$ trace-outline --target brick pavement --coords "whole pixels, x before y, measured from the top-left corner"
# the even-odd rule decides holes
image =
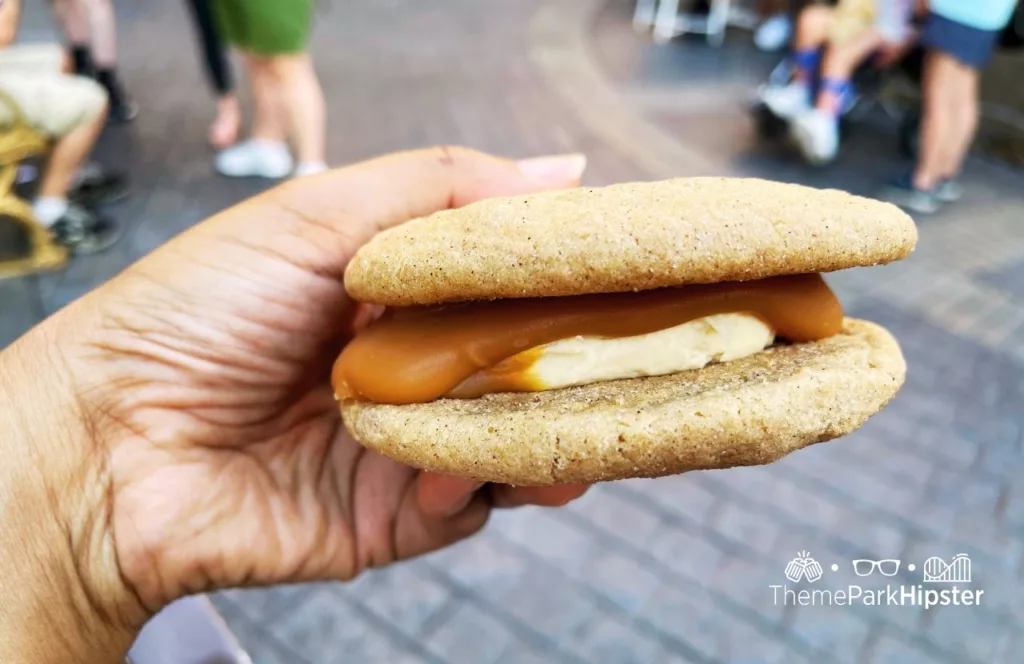
[[[1024,604],[1024,236],[1020,175],[981,160],[970,163],[967,198],[947,213],[922,221],[920,250],[903,264],[830,276],[851,314],[879,321],[901,338],[910,368],[906,387],[889,409],[841,442],[816,446],[770,466],[603,485],[566,510],[526,509],[496,514],[481,535],[454,548],[365,576],[351,584],[315,584],[219,593],[214,600],[258,662],[786,662],[912,663],[917,662],[1020,662]],[[517,156],[575,149],[590,154],[589,184],[693,173],[760,175],[870,193],[885,177],[881,164],[895,164],[891,129],[868,126],[832,170],[808,170],[779,152],[755,145],[741,106],[744,85],[757,80],[773,59],[749,50],[738,35],[717,55],[689,39],[656,49],[630,31],[626,0],[525,0],[487,3],[453,0],[445,5],[391,0],[379,3],[324,5],[319,11],[315,51],[330,103],[330,159],[337,164],[400,148],[452,141]],[[181,49],[188,24],[179,4],[141,0],[119,5],[126,76],[144,110],[134,127],[106,138],[103,156],[127,152],[138,193],[115,212],[133,225],[130,237],[110,253],[76,263],[63,274],[0,284],[0,345],[194,222],[258,190],[257,183],[216,179],[203,140],[210,108],[193,55]],[[972,587],[986,591],[980,607],[816,607],[775,604],[769,585],[786,584],[783,567],[802,549],[821,562],[825,576],[813,588],[882,587],[884,579],[854,577],[851,559],[902,559],[895,583],[918,584],[926,557],[969,553],[973,563]],[[28,11],[34,34],[46,34],[41,6]]]

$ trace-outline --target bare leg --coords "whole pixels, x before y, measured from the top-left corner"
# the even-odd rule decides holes
[[[116,20],[111,0],[73,0],[81,4],[79,12],[85,16],[90,33],[89,41],[93,59],[98,69],[113,69],[116,65]]]
[[[959,173],[975,136],[978,125],[980,112],[979,106],[978,71],[957,62],[953,62],[954,74],[950,75],[951,97],[955,96],[957,101],[954,131],[948,138],[948,148],[944,151],[941,170],[939,174],[941,178],[951,178]]]
[[[104,126],[107,112],[105,108],[91,119],[73,130],[57,141],[51,153],[46,170],[41,180],[38,195],[43,197],[66,198],[72,181],[80,166],[86,161]]]
[[[309,54],[278,56],[268,59],[268,64],[273,74],[287,118],[289,132],[295,147],[297,159],[300,164],[321,164],[325,162],[326,107],[322,91]]]
[[[961,102],[956,97],[963,92],[957,89],[958,68],[962,67],[952,57],[936,51],[927,53],[924,70],[923,115],[921,129],[920,151],[916,168],[913,177],[913,185],[920,190],[931,190],[953,164],[959,165],[959,159],[954,158],[951,143],[955,143],[962,132],[957,131],[958,108]]]
[[[813,82],[818,72],[821,46],[826,42],[833,22],[834,10],[820,5],[813,5],[805,8],[798,15],[795,32],[792,42],[792,52],[789,60],[792,80],[783,85],[771,83],[762,90],[761,98],[768,110],[780,119],[790,120],[808,111],[812,102],[811,93]]]
[[[245,53],[246,69],[255,104],[254,120],[250,139],[220,151],[215,161],[218,172],[228,177],[247,177],[256,176],[276,179],[288,176],[294,169],[294,162],[287,145],[288,126],[282,94],[269,59]]]
[[[87,45],[90,40],[89,24],[77,0],[53,0],[54,11],[65,35],[69,42],[76,45]]]
[[[213,146],[222,149],[234,144],[237,140],[241,122],[241,111],[238,99],[233,93],[229,92],[217,98],[217,115],[209,130],[209,139]]]
[[[233,78],[230,62],[216,23],[212,5],[215,0],[190,0],[186,3],[189,8],[197,34],[205,72],[211,87],[217,97],[217,115],[209,130],[208,139],[215,148],[224,149],[237,142],[241,121],[241,112],[238,100],[233,91]]]
[[[794,36],[793,47],[797,50],[820,47],[827,40],[834,16],[834,9],[823,5],[810,5],[799,13],[797,21],[796,32]]]
[[[281,142],[286,140],[287,130],[286,113],[274,72],[271,68],[268,59],[245,53],[244,57],[255,104],[255,108],[252,132],[252,138]]]
[[[822,63],[822,78],[838,81],[849,81],[855,70],[871,53],[879,48],[884,42],[881,36],[873,29],[869,29],[839,46],[830,46],[827,50]],[[817,109],[839,115],[841,100],[834,90],[824,89],[819,96],[816,105]]]

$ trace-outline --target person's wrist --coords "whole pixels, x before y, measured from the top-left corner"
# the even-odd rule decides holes
[[[0,662],[114,662],[126,650],[145,613],[120,575],[109,517],[111,506],[106,444],[97,435],[82,408],[64,358],[66,342],[56,321],[47,321],[0,354],[0,419],[3,433],[0,444],[0,522],[0,602]]]

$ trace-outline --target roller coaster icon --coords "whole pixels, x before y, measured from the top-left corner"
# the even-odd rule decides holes
[[[971,583],[971,561],[967,554],[961,553],[955,555],[949,563],[937,556],[930,557],[924,562],[923,582]]]

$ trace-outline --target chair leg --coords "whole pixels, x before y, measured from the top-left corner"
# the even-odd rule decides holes
[[[709,44],[715,47],[721,46],[724,40],[729,21],[730,5],[730,0],[712,0],[708,18],[707,33],[707,39]]]
[[[666,43],[676,36],[676,29],[678,20],[679,0],[661,0],[658,7],[655,18],[654,33],[654,39],[655,43],[662,44]]]
[[[657,9],[658,0],[637,0],[633,20],[633,26],[636,31],[641,32],[647,30],[653,25]]]
[[[63,267],[68,262],[68,251],[64,246],[54,243],[48,230],[35,221],[31,207],[8,191],[0,196],[0,214],[7,217],[24,226],[29,237],[30,253],[24,257],[0,263],[0,279],[12,278],[35,272],[55,270]]]

